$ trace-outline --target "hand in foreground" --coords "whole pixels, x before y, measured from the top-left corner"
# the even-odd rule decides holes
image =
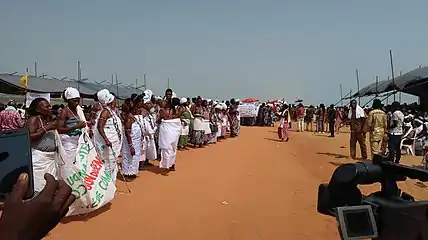
[[[53,176],[49,174],[45,174],[46,186],[37,197],[27,202],[23,202],[23,198],[27,192],[28,184],[28,174],[21,174],[10,195],[5,201],[3,214],[0,220],[0,236],[5,239],[29,239],[34,240],[42,239],[48,232],[54,228],[67,213],[71,204],[75,201],[75,196],[71,194],[71,188],[63,181],[56,181]]]

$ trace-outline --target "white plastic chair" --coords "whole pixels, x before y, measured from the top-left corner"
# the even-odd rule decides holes
[[[410,155],[415,156],[415,145],[416,139],[415,137],[408,139],[407,136],[415,129],[411,126],[408,130],[403,136],[400,145],[400,150],[405,149],[407,154],[412,154]],[[409,141],[412,143],[408,144],[404,144],[405,141]]]

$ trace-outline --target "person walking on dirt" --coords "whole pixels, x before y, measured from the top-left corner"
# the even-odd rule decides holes
[[[357,142],[358,142],[360,146],[361,154],[362,159],[367,159],[367,150],[366,146],[365,137],[364,126],[366,118],[366,115],[363,109],[357,104],[356,100],[352,100],[350,106],[351,104],[351,109],[349,110],[348,117],[350,120],[351,135],[350,136],[350,155],[352,159],[356,159],[356,146]]]
[[[374,99],[372,106],[372,110],[369,112],[367,122],[367,128],[370,133],[370,144],[372,156],[375,154],[383,152],[381,150],[382,143],[384,136],[387,132],[387,116],[385,112],[381,110],[382,104],[379,99]]]
[[[289,123],[291,122],[290,117],[290,113],[288,104],[285,103],[282,107],[279,113],[277,114],[279,118],[278,132],[278,136],[281,141],[285,141],[288,142],[289,140],[288,130],[289,128]]]

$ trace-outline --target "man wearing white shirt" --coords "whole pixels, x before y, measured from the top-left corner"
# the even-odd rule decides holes
[[[403,134],[404,115],[400,110],[400,103],[398,102],[393,102],[391,107],[392,109],[392,113],[389,125],[389,138],[388,143],[389,157],[390,161],[394,161],[397,163],[399,163],[401,156],[401,142]]]

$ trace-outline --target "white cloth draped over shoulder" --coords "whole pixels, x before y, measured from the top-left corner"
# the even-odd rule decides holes
[[[111,148],[105,146],[105,142],[103,138],[98,130],[98,124],[102,111],[98,114],[95,125],[93,129],[95,146],[97,150],[98,154],[105,164],[106,170],[110,172],[112,177],[112,181],[115,183],[117,174],[117,159],[119,155],[122,145],[123,128],[121,120],[117,114],[113,110],[108,107],[105,107],[106,110],[110,112],[111,117],[107,119],[104,127],[104,131],[107,138],[112,144]]]
[[[161,155],[160,168],[169,168],[175,164],[176,160],[176,156],[177,148],[179,137],[181,133],[181,121],[178,117],[174,119],[166,120],[162,120],[159,126],[159,147],[161,151]]]
[[[365,113],[363,108],[361,106],[357,105],[356,106],[356,110],[355,108],[356,115],[356,119],[363,118],[365,117]],[[350,108],[348,115],[348,119],[352,119],[352,114],[353,110],[351,109]]]

